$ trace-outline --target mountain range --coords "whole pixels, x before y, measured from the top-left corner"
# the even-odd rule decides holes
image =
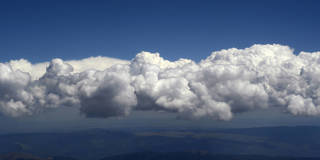
[[[140,156],[145,157],[140,159],[150,159],[150,157],[177,156],[192,154],[187,157],[198,156],[205,156],[209,158],[212,156],[245,156],[260,155],[262,159],[263,156],[272,157],[289,157],[293,158],[310,157],[320,157],[320,127],[304,126],[298,126],[296,127],[271,127],[253,128],[231,129],[201,130],[153,130],[131,131],[113,131],[101,129],[96,129],[64,133],[25,133],[0,135],[0,154],[2,154],[1,160],[13,160],[4,157],[11,153],[11,157],[18,156],[14,153],[28,153],[30,160],[33,160],[38,157],[48,157],[55,160],[59,160],[62,158],[72,157],[78,160],[99,160],[105,157],[113,159],[116,158],[125,159],[128,157]],[[30,155],[38,155],[33,157]],[[227,159],[234,159],[230,157]],[[205,159],[204,157],[199,159]]]

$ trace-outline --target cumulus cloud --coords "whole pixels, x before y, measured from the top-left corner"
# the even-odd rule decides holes
[[[164,59],[157,53],[142,52],[130,61],[125,61],[101,57],[94,57],[76,61],[64,61],[60,59],[54,59],[50,62],[32,64],[26,60],[17,60],[6,63],[0,63],[0,112],[4,115],[15,116],[35,114],[47,109],[67,106],[72,107],[78,107],[83,114],[88,117],[99,117],[103,118],[128,115],[133,110],[150,110],[172,112],[183,118],[192,118],[207,117],[220,120],[230,120],[237,113],[273,107],[278,107],[294,115],[320,115],[320,52],[309,53],[305,52],[295,55],[290,47],[274,44],[272,45],[254,45],[248,48],[242,49],[233,48],[214,52],[208,57],[197,63],[188,59],[180,59],[176,61],[169,61]]]
[[[66,63],[70,64],[73,68],[73,73],[77,73],[85,71],[90,69],[103,71],[104,70],[115,64],[127,64],[130,62],[126,60],[120,60],[120,59],[105,57],[99,56],[97,57],[91,57],[79,60],[74,60],[64,61],[64,63]],[[19,70],[29,73],[32,79],[34,80],[38,79],[44,75],[46,71],[46,68],[49,66],[50,62],[45,62],[34,64],[33,64],[28,61],[24,59],[19,59],[21,60],[11,60],[11,61],[7,63],[10,64],[14,71]]]

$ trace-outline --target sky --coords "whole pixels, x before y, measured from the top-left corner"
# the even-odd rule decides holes
[[[161,57],[172,62],[181,58],[190,59],[197,62],[207,58],[214,51],[232,48],[248,48],[255,44],[278,44],[291,47],[295,55],[302,51],[309,52],[320,51],[320,20],[319,1],[301,0],[255,1],[251,0],[237,1],[228,0],[224,1],[167,0],[161,1],[150,0],[146,1],[142,0],[132,1],[119,0],[101,1],[66,0],[62,1],[58,0],[31,0],[27,1],[19,0],[2,0],[0,4],[0,62],[4,63],[13,60],[25,59],[32,63],[50,62],[53,58],[60,58],[67,61],[99,56],[115,58],[123,60],[133,60],[138,53],[143,51],[152,52],[159,52]],[[177,120],[175,114],[149,111],[145,112],[137,111],[125,118],[110,118],[104,119],[96,118],[96,113],[86,107],[81,110],[86,116],[95,118],[86,118],[75,109],[68,108],[45,112],[38,116],[24,116],[16,118],[2,116],[0,123],[3,127],[1,132],[21,132],[49,130],[62,130],[68,128],[78,129],[89,128],[104,128],[113,127],[118,128],[151,127],[200,127],[206,128],[225,127],[243,127],[281,125],[317,125],[320,119],[316,117],[296,117],[285,113],[256,111],[248,113],[241,113],[230,121],[218,121],[210,119],[186,120]],[[218,119],[228,118],[218,116]],[[84,103],[94,103],[85,101]]]
[[[25,58],[32,62],[48,61],[53,58],[72,59],[79,59],[99,55],[131,60],[137,53],[143,51],[158,52],[167,59],[174,60],[184,57],[198,61],[206,57],[213,51],[235,47],[240,48],[248,47],[254,44],[268,44],[276,43],[290,46],[295,49],[297,54],[300,51],[315,51],[319,50],[320,35],[319,31],[320,23],[317,19],[320,13],[318,9],[319,1],[286,0],[274,1],[229,1],[192,1],[188,0],[184,1],[171,0],[167,1],[144,0],[130,1],[119,0],[101,1],[87,1],[35,0],[26,1],[20,0],[2,0],[0,7],[0,16],[2,23],[0,27],[0,50],[2,62],[14,59]]]

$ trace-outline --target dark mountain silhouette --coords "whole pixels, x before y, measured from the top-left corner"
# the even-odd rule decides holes
[[[139,152],[141,153],[136,153],[120,155],[104,158],[100,160],[319,160],[320,158],[295,157],[272,157],[268,156],[252,155],[215,155],[206,153],[198,152],[174,152],[166,153],[146,152]]]
[[[0,160],[76,160],[76,159],[68,157],[59,157],[53,156],[55,157],[41,158],[28,153],[8,153],[6,154],[1,154],[0,156]]]
[[[43,159],[30,154],[24,153],[9,153],[1,155],[0,156],[0,160],[46,160],[48,159]]]
[[[218,155],[212,154],[205,152],[168,152],[164,153],[158,152],[137,152],[139,153],[134,153],[126,154],[111,156],[100,159],[101,160],[319,160],[320,158],[304,157],[290,157],[276,156],[250,155]],[[57,157],[39,158],[39,157],[24,153],[10,153],[8,154],[0,155],[0,160],[75,160],[77,159],[66,157]]]
[[[103,157],[109,157],[115,155],[119,155],[149,151],[152,153],[187,152],[197,152],[213,154],[236,155],[267,155],[273,157],[285,156],[296,157],[320,157],[320,127],[298,126],[300,127],[275,127],[253,128],[238,129],[200,130],[159,130],[127,132],[121,131],[111,131],[100,129],[81,131],[66,133],[37,133],[15,134],[0,135],[0,154],[12,152],[18,152],[34,154],[40,157],[49,157],[55,155],[66,157],[73,157],[80,160],[97,160]]]

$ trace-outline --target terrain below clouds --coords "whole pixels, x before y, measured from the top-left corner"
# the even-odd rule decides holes
[[[316,157],[313,159],[319,159],[320,155],[319,151],[320,143],[320,127],[313,127],[302,126],[298,127],[277,127],[255,128],[231,129],[207,130],[156,130],[129,132],[115,131],[97,129],[74,132],[62,133],[37,133],[15,134],[0,135],[0,160],[2,154],[13,153],[27,153],[41,157],[71,157],[81,160],[98,160],[107,157],[113,160],[127,159],[133,157],[132,159],[180,159],[186,157],[190,157],[203,159],[210,158],[215,155],[222,155],[214,158],[236,159],[243,160],[254,159],[252,160],[267,159],[289,159],[293,160],[304,159],[298,157]],[[247,156],[237,156],[239,155],[249,155]],[[251,156],[253,155],[263,155],[261,156]]]

